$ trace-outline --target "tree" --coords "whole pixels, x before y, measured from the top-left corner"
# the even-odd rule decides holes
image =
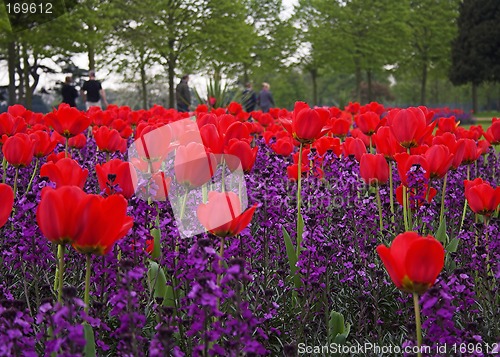
[[[39,82],[41,72],[55,72],[54,68],[41,64],[44,59],[52,59],[59,55],[65,55],[69,53],[67,49],[71,47],[72,40],[66,35],[69,23],[68,16],[61,16],[49,21],[34,20],[27,17],[10,18],[10,23],[6,17],[0,16],[0,46],[6,48],[5,55],[8,65],[9,87],[9,104],[22,103],[27,107],[31,108],[33,94]]]
[[[447,74],[450,61],[450,44],[456,33],[456,25],[455,20],[458,13],[458,7],[457,0],[410,0],[410,14],[409,23],[411,30],[411,35],[409,46],[403,47],[405,51],[405,59],[398,64],[398,69],[404,72],[411,72],[420,80],[420,105],[426,105],[426,96],[429,73],[431,69],[436,73]]]
[[[460,13],[458,19],[458,34],[452,45],[451,55],[452,65],[448,76],[454,85],[472,83],[472,93],[473,111],[477,112],[478,108],[477,91],[477,87],[484,82],[500,82],[500,2],[496,0],[464,0],[460,6]]]
[[[406,24],[407,12],[407,1],[373,0],[349,0],[345,1],[335,0],[304,0],[300,2],[299,12],[307,13],[314,8],[315,21],[310,21],[309,34],[308,39],[318,56],[313,62],[327,65],[331,70],[343,73],[351,73],[355,74],[356,92],[356,100],[361,101],[361,85],[364,71],[367,75],[368,93],[371,94],[372,74],[383,71],[384,65],[393,64],[401,57],[401,43],[404,43],[408,33]]]

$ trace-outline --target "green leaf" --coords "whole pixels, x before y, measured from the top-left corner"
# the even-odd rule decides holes
[[[157,262],[151,261],[148,271],[148,277],[151,288],[154,292],[154,298],[160,297],[164,299],[167,294],[167,290],[166,279],[163,269],[162,270]]]
[[[345,330],[344,319],[343,315],[335,311],[330,312],[329,329],[328,336],[330,341],[334,340],[337,335],[341,335],[344,331]]]
[[[446,232],[446,221],[444,218],[440,223],[440,224],[436,233],[435,236],[436,239],[445,245],[449,240],[449,238]]]
[[[151,255],[153,259],[160,259],[162,255],[161,250],[160,239],[161,233],[160,235],[160,230],[156,228],[152,228],[150,232],[154,239],[154,246],[153,251]]]
[[[336,336],[335,335],[334,342],[337,344],[345,344],[346,341],[350,331],[350,325],[348,322],[346,325],[343,333]]]
[[[290,276],[292,277],[295,287],[298,288],[302,286],[302,282],[300,278],[300,274],[296,273],[298,269],[296,265],[298,260],[297,255],[289,234],[284,227],[282,229],[287,253],[290,270]]]
[[[291,273],[293,276],[297,270],[296,262],[298,261],[296,253],[289,234],[284,227],[282,229],[285,242],[286,250]]]
[[[302,214],[299,211],[298,215],[297,234],[297,252],[300,252],[301,248],[303,234],[304,226],[304,222]],[[297,257],[298,259],[298,254]]]
[[[175,298],[173,286],[169,285],[166,288],[165,296],[163,302],[163,306],[171,307],[175,308],[176,306],[175,302]]]
[[[458,247],[459,241],[457,238],[453,238],[450,242],[446,247],[445,249],[447,253],[447,254],[456,252]]]
[[[86,344],[84,348],[84,356],[87,357],[95,357],[96,355],[96,351],[94,335],[93,329],[91,325],[90,325],[86,322],[83,323],[84,331],[84,335],[86,342]]]

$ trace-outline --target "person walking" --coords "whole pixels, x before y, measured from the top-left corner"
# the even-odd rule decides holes
[[[105,107],[109,106],[108,105],[104,89],[102,87],[101,82],[95,79],[95,71],[90,69],[89,74],[89,80],[84,82],[83,87],[82,85],[81,91],[82,97],[86,103],[87,111],[91,107],[98,106],[96,107],[101,107],[101,100]]]
[[[188,84],[189,79],[189,75],[185,74],[182,77],[179,83],[176,88],[176,94],[177,110],[180,112],[189,112],[189,107],[191,103],[191,95],[190,90]]]
[[[62,86],[61,91],[62,98],[62,102],[67,104],[71,106],[72,107],[76,107],[76,99],[78,96],[78,92],[74,86],[72,84],[73,81],[71,76],[66,76],[65,81]]]
[[[252,85],[250,82],[246,83],[246,87],[242,94],[242,99],[244,107],[246,112],[250,112],[255,110],[256,105],[257,101],[257,96],[252,87]]]
[[[262,82],[262,89],[259,94],[257,100],[257,102],[263,112],[265,113],[269,112],[270,108],[275,106],[274,100],[271,92],[270,91],[270,86],[268,83],[264,82],[263,84]]]

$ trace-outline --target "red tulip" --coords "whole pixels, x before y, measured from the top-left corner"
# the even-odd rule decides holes
[[[258,147],[251,148],[248,142],[235,139],[232,139],[226,151],[225,159],[227,163],[230,170],[234,171],[238,167],[240,163],[242,168],[245,173],[249,173],[253,167],[257,156]]]
[[[49,134],[45,131],[38,130],[30,134],[29,135],[31,139],[34,143],[34,157],[41,158],[47,156],[52,153],[57,143],[56,141],[52,141]]]
[[[284,137],[286,138],[281,138],[276,141],[276,143],[272,144],[271,147],[276,154],[284,156],[288,156],[292,154],[294,147],[293,140],[288,137]]]
[[[161,171],[152,175],[150,182],[154,183],[157,188],[154,193],[150,192],[151,197],[156,201],[165,201],[168,196],[168,193],[170,189],[171,181],[171,177],[165,177],[165,173]]]
[[[349,102],[348,106],[345,106],[345,111],[346,111],[354,115],[355,114],[357,114],[360,110],[360,104],[357,102],[351,103],[353,102]]]
[[[329,111],[322,109],[311,109],[305,102],[296,102],[295,105],[292,120],[282,119],[281,121],[286,130],[291,133],[294,139],[304,144],[312,143],[312,142],[325,134],[330,129],[325,126],[329,118]]]
[[[361,139],[357,138],[348,137],[342,145],[342,152],[344,156],[346,156],[355,157],[357,161],[361,161],[361,156],[365,153],[367,153],[366,146],[364,142]]]
[[[89,127],[90,123],[90,118],[83,113],[77,109],[63,103],[59,105],[58,109],[46,115],[46,122],[57,132],[61,135],[67,138],[77,135],[81,133]]]
[[[296,163],[292,165],[289,165],[287,168],[287,175],[290,181],[298,181],[299,175],[298,164]],[[307,173],[309,170],[309,166],[303,165],[302,166],[301,174]]]
[[[47,157],[47,163],[51,162],[55,163],[60,160],[64,158],[71,158],[71,155],[68,153],[67,155],[63,150],[62,152],[54,153],[49,154]]]
[[[0,228],[5,225],[12,211],[14,200],[14,193],[12,188],[6,184],[0,183]]]
[[[35,144],[27,134],[23,133],[18,133],[13,136],[9,137],[4,143],[2,149],[5,158],[10,165],[17,167],[21,167],[28,166],[32,162],[34,154]]]
[[[137,187],[137,180],[136,171],[132,168],[130,163],[117,159],[113,159],[102,165],[97,164],[95,167],[96,172],[100,189],[106,193],[106,195],[111,195],[115,193],[113,187],[111,186],[118,185],[121,190],[119,193],[128,199],[134,195],[135,191],[135,187]]]
[[[51,161],[44,164],[40,170],[40,176],[47,177],[56,184],[56,189],[65,186],[76,186],[83,190],[88,176],[88,169],[84,169],[74,160],[70,158],[63,158],[54,163]]]
[[[373,112],[366,112],[366,113],[355,116],[355,122],[357,127],[366,135],[370,136],[374,134],[377,130],[378,127],[380,123],[380,116]]]
[[[80,215],[77,220],[83,228],[72,242],[72,246],[81,253],[88,254],[104,255],[110,252],[116,241],[124,237],[133,226],[133,218],[127,215],[127,202],[121,195],[114,195],[104,198],[99,195],[87,195],[82,199]]]
[[[87,141],[85,134],[81,133],[79,134],[74,136],[68,139],[68,146],[72,148],[78,149],[82,149],[86,145]]]
[[[174,168],[176,179],[181,184],[193,188],[201,186],[209,181],[214,175],[216,168],[216,159],[214,154],[207,152],[203,144],[192,142],[187,145],[178,147],[175,155]]]
[[[27,126],[27,124],[24,118],[20,116],[15,116],[8,112],[0,114],[0,138],[2,138],[0,143],[4,143],[4,135],[8,137],[15,135],[17,133],[25,133]]]
[[[453,164],[454,167],[459,161],[461,165],[465,165],[470,164],[474,162],[480,157],[481,153],[481,149],[477,147],[477,145],[475,141],[471,139],[466,138],[462,138],[457,141],[455,152],[455,158]]]
[[[409,148],[416,147],[422,143],[426,137],[431,134],[435,126],[435,122],[428,126],[426,117],[424,113],[420,108],[411,107],[407,109],[402,109],[396,112],[392,111],[389,114],[388,124],[391,128],[396,139],[402,147]]]
[[[274,123],[274,118],[268,113],[263,113],[260,115],[255,119],[264,127],[267,127]]]
[[[205,124],[199,129],[202,140],[205,147],[209,149],[211,153],[218,154],[222,154],[224,149],[224,144],[223,137],[221,137],[216,125],[212,124]]]
[[[478,150],[480,151],[480,155],[484,155],[488,153],[489,149],[491,146],[490,142],[486,140],[479,140],[477,143]]]
[[[363,179],[367,184],[372,185],[381,185],[386,184],[389,179],[389,166],[384,156],[380,154],[362,154],[360,162],[360,174]]]
[[[430,174],[430,178],[442,178],[447,172],[450,168],[453,160],[454,155],[450,153],[448,147],[444,145],[433,145],[425,152],[424,156],[428,164],[428,170]]]
[[[395,159],[397,163],[397,167],[400,178],[403,185],[408,186],[407,180],[408,176],[407,175],[413,165],[419,165],[426,171],[425,175],[428,179],[430,176],[430,174],[427,161],[424,156],[418,155],[410,155],[406,153],[395,154]]]
[[[489,216],[500,206],[500,187],[493,188],[488,182],[485,182],[479,178],[473,181],[464,180],[465,190],[465,196],[472,211],[478,214]]]
[[[141,159],[156,162],[161,162],[167,157],[171,149],[170,143],[171,145],[172,134],[171,127],[167,125],[154,126],[148,125],[141,128],[139,125],[137,128],[137,140],[135,140],[134,145],[137,152]]]
[[[228,145],[230,141],[230,140],[235,139],[243,140],[249,142],[251,142],[251,138],[249,129],[248,128],[244,123],[238,122],[233,122],[224,132],[224,145]]]
[[[124,154],[127,149],[127,142],[120,134],[116,129],[111,129],[105,126],[101,126],[93,132],[94,137],[97,145],[100,151],[112,153],[118,151]]]
[[[342,138],[346,137],[349,132],[351,125],[351,121],[350,117],[348,117],[342,116],[342,117],[334,119],[333,118],[332,125],[330,131],[334,136]]]
[[[210,191],[208,194],[208,202],[205,204],[200,204],[197,210],[198,219],[205,228],[213,234],[222,237],[233,236],[241,232],[250,222],[256,208],[256,204],[244,212],[241,211],[241,204],[237,195],[232,192],[218,192]]]
[[[375,145],[377,153],[384,155],[387,160],[394,160],[394,156],[395,154],[404,152],[405,149],[398,143],[394,136],[391,129],[387,126],[383,126],[378,129],[376,133],[371,137]]]
[[[314,142],[312,145],[317,151],[319,156],[322,157],[326,154],[327,151],[331,151],[338,157],[341,155],[342,151],[341,143],[339,138],[335,138],[327,136],[324,136]]]
[[[393,241],[389,249],[384,245],[378,245],[377,251],[394,284],[399,289],[406,292],[422,294],[430,288],[443,268],[445,252],[441,243],[431,236],[423,237],[414,232],[406,232],[397,236]]]
[[[443,117],[438,119],[438,128],[437,135],[439,135],[446,132],[451,132],[452,134],[456,130],[460,123],[460,121],[456,121],[456,120],[455,116],[451,116],[447,118]]]
[[[493,118],[492,121],[492,125],[489,127],[484,135],[486,139],[490,142],[491,145],[499,145],[500,143],[500,118]]]
[[[417,191],[417,189],[413,187],[411,188],[407,188],[407,192],[409,196],[410,209],[415,209],[418,207],[422,206],[425,202],[430,203],[436,195],[438,191],[434,188],[426,185],[422,189],[422,191]],[[403,201],[403,185],[399,185],[396,189],[396,199],[401,206],[404,206]]]
[[[233,115],[238,115],[239,113],[243,111],[242,105],[239,103],[235,102],[231,102],[227,107],[228,114],[229,113]]]
[[[65,186],[57,189],[53,189],[49,187],[45,187],[42,191],[42,197],[36,212],[37,223],[45,237],[50,241],[57,244],[63,244],[72,242],[83,229],[80,223],[81,213],[81,203],[86,194],[79,188],[75,186]]]

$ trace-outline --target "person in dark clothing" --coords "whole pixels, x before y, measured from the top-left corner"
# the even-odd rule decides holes
[[[89,80],[85,81],[81,89],[82,96],[86,104],[87,109],[94,106],[101,107],[101,99],[105,107],[109,106],[108,105],[105,93],[102,87],[101,82],[95,79],[95,73],[92,69],[89,73]]]
[[[244,107],[246,112],[249,112],[254,111],[257,103],[257,96],[255,92],[254,92],[252,88],[252,85],[249,81],[247,84],[246,82],[246,87],[242,94],[242,99]]]
[[[78,96],[78,92],[74,86],[72,84],[72,77],[68,75],[65,79],[65,84],[64,82],[61,89],[62,101],[64,103],[66,103],[72,107],[76,107],[76,99]]]
[[[189,75],[184,75],[181,79],[180,83],[177,85],[176,90],[176,94],[177,110],[180,112],[187,112],[189,111],[189,107],[191,103],[191,95],[188,84],[189,79]]]
[[[268,83],[264,82],[262,85],[262,89],[259,94],[257,100],[257,102],[263,112],[265,113],[269,112],[270,108],[275,106],[274,100],[271,92],[270,91],[270,86]]]

